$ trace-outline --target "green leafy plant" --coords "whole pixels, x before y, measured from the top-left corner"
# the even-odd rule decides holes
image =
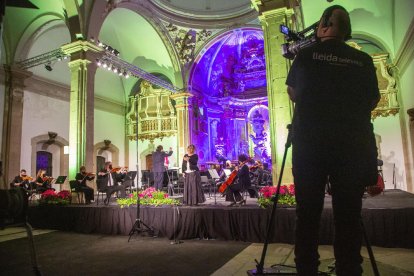
[[[292,206],[296,205],[295,194],[294,184],[289,184],[291,185],[282,185],[280,188],[278,202],[279,205],[283,205]],[[258,205],[263,208],[267,208],[268,206],[272,206],[274,202],[274,195],[275,197],[277,187],[273,186],[267,186],[259,190],[260,194],[260,195],[258,199]]]
[[[164,192],[155,190],[152,186],[142,191],[134,192],[130,194],[127,198],[118,198],[117,201],[118,205],[122,208],[137,204],[138,196],[140,199],[140,204],[143,205],[155,206],[168,205],[175,205],[179,204],[179,201],[175,199],[169,198],[168,194]]]

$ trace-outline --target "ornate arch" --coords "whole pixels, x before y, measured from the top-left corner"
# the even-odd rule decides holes
[[[54,21],[62,21],[62,24],[66,25],[64,21],[60,14],[54,13],[46,13],[39,16],[32,20],[25,30],[18,44],[14,53],[10,57],[11,61],[14,60],[22,60],[26,59],[29,51],[34,41],[34,38],[39,35],[43,31],[45,31],[45,27],[49,24]]]
[[[69,155],[64,153],[64,147],[69,145],[68,141],[62,137],[57,135],[52,139],[51,138],[50,134],[45,134],[43,135],[36,136],[31,139],[31,174],[36,173],[36,159],[37,145],[42,144],[43,148],[47,150],[47,144],[53,144],[58,146],[60,151],[60,175],[68,175],[69,159]]]
[[[94,146],[93,161],[94,159],[92,171],[94,172],[97,171],[96,157],[97,157],[99,151],[103,152],[102,151],[106,150],[112,153],[112,160],[110,160],[116,167],[119,163],[119,148],[113,144],[108,140],[104,140],[104,141],[96,143]]]

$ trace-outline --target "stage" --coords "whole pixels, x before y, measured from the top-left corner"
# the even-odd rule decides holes
[[[252,242],[263,242],[266,231],[266,226],[270,218],[271,209],[263,209],[257,206],[257,199],[249,198],[246,205],[235,207],[229,207],[222,197],[217,195],[215,204],[214,197],[209,198],[204,204],[197,206],[166,206],[156,207],[140,206],[140,217],[143,222],[154,228],[158,236],[181,240],[188,239],[204,239],[237,240]],[[119,208],[114,201],[108,206],[92,204],[88,205],[48,206],[31,206],[28,213],[30,222],[33,227],[85,233],[94,233],[118,235],[127,235],[135,222],[137,207]],[[414,195],[400,190],[386,190],[382,195],[364,198],[362,215],[364,224],[372,245],[384,247],[414,248]],[[270,242],[294,244],[295,208],[279,207],[277,211]],[[331,201],[327,195],[321,221],[320,244],[332,244],[333,238],[333,225]]]

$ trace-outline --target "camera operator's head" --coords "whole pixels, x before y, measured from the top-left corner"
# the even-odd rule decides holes
[[[349,14],[345,8],[339,5],[335,5],[325,9],[324,13],[323,13],[318,26],[317,33],[317,37],[322,41],[330,39],[335,39],[345,41],[351,38],[351,24]]]

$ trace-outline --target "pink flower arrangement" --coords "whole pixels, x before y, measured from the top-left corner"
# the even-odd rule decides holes
[[[163,205],[175,205],[179,203],[177,200],[169,198],[168,194],[162,191],[159,191],[152,187],[146,189],[139,192],[135,192],[131,194],[126,198],[121,198],[117,199],[117,203],[122,209],[123,207],[137,204],[138,197],[139,197],[141,206],[142,205],[158,206]]]
[[[278,200],[278,204],[291,206],[296,204],[295,197],[295,191],[294,184],[289,184],[291,185],[283,185],[280,187]],[[267,186],[260,189],[260,195],[258,199],[258,205],[264,208],[273,205],[274,199],[274,195],[276,194],[277,188],[276,186]]]

